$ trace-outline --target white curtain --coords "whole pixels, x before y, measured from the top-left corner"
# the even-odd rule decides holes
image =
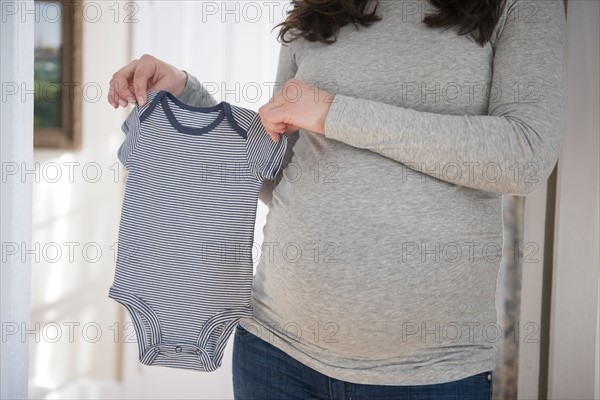
[[[289,1],[251,1],[247,0],[233,1],[162,1],[149,0],[136,2],[136,9],[120,10],[131,15],[133,32],[132,57],[137,58],[146,52],[193,74],[210,89],[217,100],[256,110],[270,98],[275,77],[280,44],[276,38],[278,29],[270,30],[278,23],[284,20],[287,11],[291,5]]]

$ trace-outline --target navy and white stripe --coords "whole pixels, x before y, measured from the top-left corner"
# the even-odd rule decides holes
[[[144,364],[209,371],[219,368],[228,339],[239,319],[252,316],[251,292],[252,284],[252,247],[258,195],[264,179],[276,179],[288,142],[284,134],[279,142],[273,142],[267,134],[256,112],[224,102],[210,107],[195,107],[184,103],[168,91],[149,91],[146,105],[134,107],[121,127],[126,136],[118,151],[118,157],[128,171],[119,230],[119,241],[114,281],[108,296],[124,305],[133,321],[138,341],[140,361]]]

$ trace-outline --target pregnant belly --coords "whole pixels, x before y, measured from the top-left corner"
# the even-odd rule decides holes
[[[303,332],[302,346],[325,349],[330,353],[346,354],[350,351],[356,356],[372,357],[380,351],[383,358],[390,347],[399,344],[400,337],[389,332],[425,322],[480,320],[482,312],[489,316],[495,316],[494,299],[497,274],[502,252],[501,198],[435,181],[428,184],[393,186],[381,180],[377,183],[362,182],[364,191],[354,191],[355,185],[305,186],[282,181],[274,194],[264,231],[264,241],[253,289],[255,315],[263,321]],[[313,342],[315,333],[334,336],[339,341]]]

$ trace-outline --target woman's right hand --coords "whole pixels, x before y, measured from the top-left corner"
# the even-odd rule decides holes
[[[180,97],[183,92],[187,81],[187,77],[185,72],[148,54],[144,55],[128,64],[114,73],[109,83],[108,101],[114,108],[118,108],[119,104],[124,107],[137,101],[138,105],[143,105],[147,102],[146,92],[156,90],[166,90],[172,92],[176,97]]]

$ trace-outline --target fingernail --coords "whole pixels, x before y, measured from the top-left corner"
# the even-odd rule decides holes
[[[128,102],[131,103],[135,103],[136,101],[134,97],[128,97]]]
[[[141,96],[137,97],[138,106],[139,105],[143,105],[144,103],[143,97]]]
[[[119,103],[122,107],[126,107],[128,103],[125,100],[121,99],[120,98]]]

